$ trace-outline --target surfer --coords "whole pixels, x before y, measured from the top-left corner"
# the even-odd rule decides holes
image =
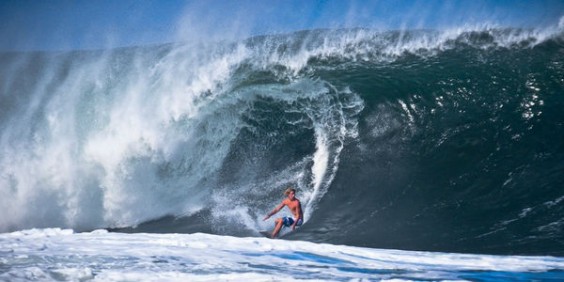
[[[303,214],[301,204],[299,200],[295,196],[296,189],[289,187],[291,188],[286,189],[284,193],[287,197],[273,210],[264,218],[264,221],[268,219],[273,215],[280,211],[286,205],[290,210],[294,217],[283,217],[275,219],[275,227],[271,235],[271,238],[276,238],[280,231],[283,226],[290,227],[294,230],[296,226],[301,226],[303,222]]]

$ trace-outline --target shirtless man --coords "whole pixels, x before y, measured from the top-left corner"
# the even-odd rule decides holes
[[[303,214],[301,204],[299,200],[295,196],[296,189],[292,188],[288,188],[284,193],[287,197],[287,198],[283,200],[281,204],[279,205],[264,218],[264,221],[268,219],[273,215],[280,211],[286,205],[290,210],[294,217],[295,218],[287,217],[283,217],[275,219],[275,227],[271,235],[271,238],[276,238],[281,230],[282,226],[291,227],[294,231],[296,226],[301,226],[303,222]]]

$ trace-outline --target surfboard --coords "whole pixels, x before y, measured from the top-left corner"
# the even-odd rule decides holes
[[[271,232],[264,230],[263,231],[259,231],[259,233],[263,235],[263,236],[267,238],[271,238]]]
[[[276,239],[282,238],[291,233],[292,233],[292,231],[288,231],[282,230],[281,231],[278,235]],[[264,230],[263,231],[259,231],[260,234],[267,238],[272,239],[271,236],[272,233],[270,231]]]

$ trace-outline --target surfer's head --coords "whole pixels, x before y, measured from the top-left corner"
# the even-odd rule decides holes
[[[284,195],[288,196],[289,197],[294,198],[295,196],[295,194],[296,190],[294,188],[290,187],[289,188],[285,190]]]

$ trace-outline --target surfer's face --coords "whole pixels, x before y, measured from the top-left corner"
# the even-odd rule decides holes
[[[289,192],[287,196],[290,200],[294,199],[295,195],[295,193],[293,192]]]

